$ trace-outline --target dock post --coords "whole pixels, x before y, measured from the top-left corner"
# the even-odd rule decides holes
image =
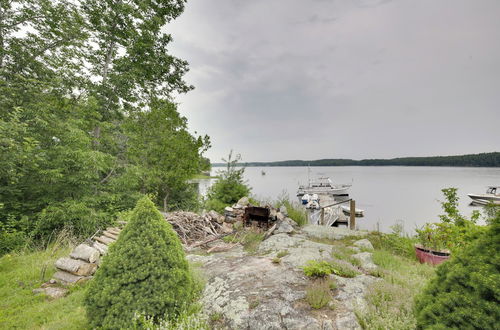
[[[350,202],[350,217],[349,226],[351,230],[355,230],[355,201],[351,199]]]
[[[321,225],[324,225],[325,221],[324,223],[325,212],[323,207],[321,210]]]

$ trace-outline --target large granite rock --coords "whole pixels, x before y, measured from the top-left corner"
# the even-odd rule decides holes
[[[308,314],[308,307],[298,303],[305,297],[305,291],[308,280],[301,271],[297,271],[286,266],[273,264],[269,257],[243,256],[229,258],[221,254],[214,256],[202,256],[190,257],[191,260],[203,263],[203,270],[208,279],[201,301],[208,315],[218,313],[222,315],[226,328],[234,329],[321,329],[321,322]]]
[[[370,250],[374,250],[374,248],[370,241],[367,239],[362,239],[353,243],[354,246],[359,248],[361,249]]]
[[[316,225],[307,225],[302,228],[302,230],[307,237],[314,238],[335,240],[339,240],[349,236],[366,236],[367,232],[363,231],[359,231],[351,230],[346,228],[338,227],[328,227]]]

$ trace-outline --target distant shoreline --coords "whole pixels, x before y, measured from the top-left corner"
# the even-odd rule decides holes
[[[407,157],[388,159],[365,159],[361,160],[345,159],[330,159],[308,160],[291,160],[268,162],[248,162],[240,163],[239,166],[254,167],[281,167],[320,166],[428,166],[451,167],[500,167],[500,152],[493,152],[489,153],[484,153],[463,155],[447,156],[417,157]],[[224,163],[213,163],[211,166],[216,167],[227,166]]]

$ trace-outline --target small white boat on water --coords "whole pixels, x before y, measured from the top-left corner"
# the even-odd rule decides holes
[[[298,197],[302,197],[306,194],[324,194],[336,196],[348,196],[348,191],[352,184],[335,184],[327,177],[321,177],[314,181],[309,181],[309,186],[300,185],[297,194]]]
[[[305,205],[306,208],[311,209],[315,209],[319,208],[319,196],[316,194],[304,194],[301,199],[302,204]]]
[[[358,217],[363,217],[364,215],[364,210],[355,208],[355,216]],[[348,215],[350,215],[350,207],[345,205],[341,205],[341,208],[344,213]]]
[[[481,205],[486,205],[490,203],[497,204],[495,205],[500,205],[500,186],[489,186],[485,194],[468,194],[468,195],[472,200],[473,203]]]

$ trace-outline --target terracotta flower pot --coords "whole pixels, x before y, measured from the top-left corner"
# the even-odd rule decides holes
[[[433,265],[437,265],[445,261],[450,258],[450,252],[447,250],[433,250],[424,246],[416,244],[415,246],[416,255],[420,263],[427,263]]]

